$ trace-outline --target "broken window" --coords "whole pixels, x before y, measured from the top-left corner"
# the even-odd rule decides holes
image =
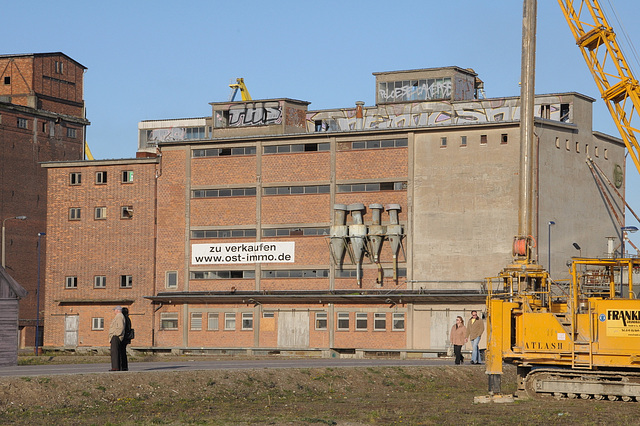
[[[570,104],[561,104],[560,109],[560,120],[561,122],[565,122],[569,121],[570,115]]]
[[[100,172],[96,172],[96,179],[95,183],[98,184],[106,184],[107,182],[107,172],[105,171],[98,171]]]
[[[120,282],[120,288],[131,288],[132,286],[132,276],[130,275],[121,275]]]
[[[131,219],[133,215],[133,206],[122,206],[121,209],[121,219]]]

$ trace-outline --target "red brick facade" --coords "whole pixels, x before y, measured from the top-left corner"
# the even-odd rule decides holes
[[[135,343],[139,345],[152,345],[153,308],[144,299],[154,286],[154,266],[156,217],[155,208],[157,159],[143,159],[139,160],[60,163],[47,163],[49,196],[47,231],[48,253],[46,273],[45,334],[44,346],[108,346],[108,330],[115,306],[128,307],[136,336]],[[124,277],[131,276],[130,284]],[[128,209],[123,216],[123,206]]]
[[[47,238],[43,236],[39,239],[37,234],[46,232],[46,215],[47,195],[46,172],[40,167],[39,162],[82,160],[85,128],[89,123],[84,117],[83,84],[84,67],[62,53],[26,55],[0,55],[0,169],[0,220],[6,220],[6,268],[9,274],[28,291],[28,295],[20,301],[19,315],[20,335],[19,347],[35,345],[35,334],[38,281],[38,239],[41,245],[40,327],[44,316],[44,267],[46,259]],[[16,216],[27,216],[27,220],[22,221],[10,219]]]

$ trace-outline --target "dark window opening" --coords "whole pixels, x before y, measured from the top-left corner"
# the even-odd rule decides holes
[[[7,84],[11,84],[11,77],[9,76],[5,76],[4,79],[4,84],[9,85]]]
[[[560,109],[560,121],[563,122],[567,122],[569,119],[570,111],[569,104],[561,104]]]
[[[541,105],[541,118],[548,119],[550,119],[551,111],[551,105]]]

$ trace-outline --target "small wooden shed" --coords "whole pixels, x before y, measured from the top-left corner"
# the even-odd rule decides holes
[[[18,301],[27,295],[27,291],[21,286],[9,275],[5,269],[0,266],[0,367],[17,365],[18,345],[18,318],[19,308]]]

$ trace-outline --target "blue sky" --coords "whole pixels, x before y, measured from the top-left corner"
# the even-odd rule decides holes
[[[98,159],[134,157],[137,146],[137,122],[149,119],[198,117],[210,114],[209,102],[227,100],[229,82],[243,76],[254,99],[287,97],[311,102],[310,109],[350,107],[359,100],[373,106],[375,92],[373,72],[447,66],[473,68],[485,82],[486,97],[519,96],[522,0],[469,0],[439,1],[411,0],[354,2],[329,0],[317,2],[283,0],[270,2],[241,0],[175,1],[26,1],[4,3],[0,39],[4,41],[1,54],[62,51],[88,68],[85,77],[85,97],[88,118],[92,124],[86,133],[93,155]],[[598,99],[594,107],[594,130],[618,134],[556,1],[538,1],[538,21],[536,94],[576,91]],[[620,41],[624,29],[631,40],[640,45],[640,9],[636,0],[600,0],[607,13],[611,2],[623,26],[609,15]],[[628,164],[627,197],[632,207],[640,213],[640,177],[632,164]],[[640,231],[632,240],[640,245]],[[640,67],[636,66],[635,76],[640,76]]]

